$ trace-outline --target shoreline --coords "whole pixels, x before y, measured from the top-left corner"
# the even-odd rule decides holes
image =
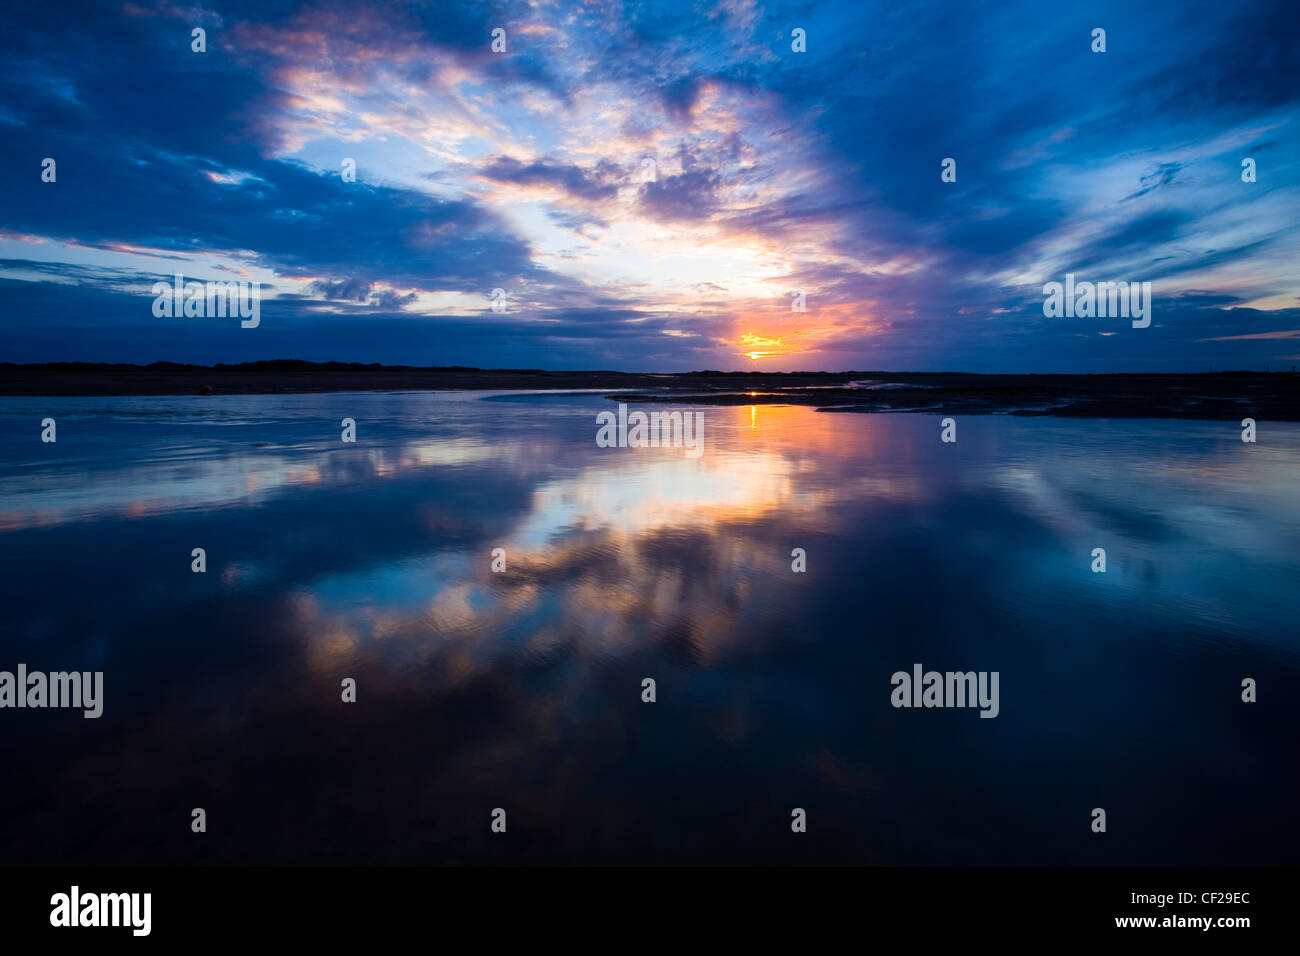
[[[391,366],[282,360],[234,365],[201,366],[161,363],[145,366],[72,363],[33,365],[0,364],[0,397],[111,397],[181,395],[305,394],[356,391],[455,391],[478,390],[604,391],[606,399],[623,403],[719,405],[797,404],[828,412],[865,413],[999,414],[1088,418],[1176,418],[1238,421],[1246,417],[1275,421],[1300,421],[1300,375],[1289,372],[1018,374],[851,372],[731,372],[647,373],[604,371],[562,371]]]

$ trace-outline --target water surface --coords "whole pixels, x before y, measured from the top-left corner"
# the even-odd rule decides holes
[[[837,415],[794,406],[705,407],[705,451],[596,447],[596,412],[615,407],[599,394],[349,393],[295,396],[0,399],[0,558],[5,598],[0,669],[104,671],[104,717],[88,721],[75,711],[0,710],[0,863],[728,863],[1188,864],[1295,863],[1300,844],[1296,813],[1300,589],[1300,426],[1261,423],[1258,444],[1243,444],[1231,422],[960,417],[957,444],[942,444],[936,415]],[[1000,672],[1000,711],[892,708],[890,675],[912,668]],[[57,419],[58,443],[40,443],[40,419]],[[207,810],[208,833],[189,832],[193,807]],[[489,832],[494,807],[507,809],[507,834]],[[1258,703],[1241,702],[1242,678],[1258,680]],[[1107,833],[1090,832],[1092,808],[1108,811]],[[794,807],[808,811],[808,833],[790,832]],[[356,444],[340,441],[342,418],[357,421]],[[206,549],[207,573],[190,572],[194,547]],[[1095,547],[1107,549],[1107,573],[1090,571]],[[791,572],[792,549],[806,550],[807,573]],[[347,677],[357,680],[356,704],[339,699]],[[641,702],[645,677],[657,681],[657,702]],[[506,572],[491,571],[494,548],[505,549]]]

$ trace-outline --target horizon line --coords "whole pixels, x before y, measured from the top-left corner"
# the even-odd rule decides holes
[[[686,371],[599,369],[492,368],[461,365],[418,365],[330,360],[321,361],[287,358],[275,358],[232,363],[218,362],[210,365],[162,360],[146,363],[66,361],[28,362],[0,362],[0,370],[79,369],[122,369],[143,370],[169,368],[175,369],[218,370],[273,367],[332,368],[351,370],[504,373],[527,375],[627,375],[686,376],[720,375],[733,376],[842,376],[853,375],[876,376],[958,375],[988,377],[1028,376],[1047,377],[1110,376],[1160,376],[1164,377],[1222,375],[1295,375],[1297,366],[1277,370],[1248,368],[1174,372],[1160,371],[1017,372],[1009,371],[980,372],[949,369],[936,371],[864,369],[828,370],[744,370],[698,369]]]

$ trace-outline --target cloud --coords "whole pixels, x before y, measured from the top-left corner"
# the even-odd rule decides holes
[[[788,367],[1045,368],[1163,360],[1207,364],[1207,349],[1267,361],[1294,327],[1297,177],[1300,170],[1298,28],[1284,2],[1153,7],[1104,2],[1088,19],[1025,0],[989,7],[724,2],[627,6],[452,0],[438,5],[224,2],[200,8],[138,0],[127,7],[85,2],[65,19],[17,8],[0,39],[0,176],[8,184],[0,234],[7,293],[46,318],[40,330],[8,310],[3,338],[23,354],[55,358],[73,346],[57,329],[74,328],[113,355],[262,352],[267,342],[322,358],[403,355],[415,340],[434,363],[448,349],[464,364],[499,365],[498,354],[527,356],[524,365],[745,366],[745,351],[781,352]],[[174,326],[160,339],[127,291],[173,271],[243,274],[268,284],[270,331],[263,342]],[[1153,348],[1137,351],[1129,332],[1052,325],[1041,317],[1041,284],[1068,271],[1159,283]],[[512,312],[485,315],[491,289],[508,290]],[[1108,53],[1089,51],[1092,22],[1108,24]],[[1240,182],[1241,156],[1260,159],[1259,182]],[[809,312],[791,319],[790,290],[809,293]],[[191,26],[208,29],[208,53],[190,52]],[[40,159],[57,158],[57,183],[40,182]],[[794,24],[808,31],[807,53],[789,49]],[[957,182],[940,181],[940,160],[957,159]],[[507,54],[489,48],[494,27],[508,30]],[[357,160],[358,182],[339,177],[343,157]],[[95,333],[95,315],[121,328]]]
[[[691,170],[674,176],[668,176],[646,184],[642,187],[641,206],[651,216],[671,220],[686,220],[707,218],[715,213],[719,205],[717,193],[721,182],[720,176],[710,170]]]
[[[539,160],[527,163],[508,157],[495,157],[481,166],[480,176],[496,182],[524,185],[542,185],[557,188],[576,198],[593,201],[609,198],[617,194],[619,185],[626,177],[626,172],[612,162],[603,159],[590,171],[576,165]]]
[[[1123,201],[1128,201],[1148,194],[1158,189],[1172,185],[1175,181],[1178,173],[1186,168],[1186,163],[1176,162],[1159,163],[1153,172],[1141,177],[1142,188],[1126,197]]]

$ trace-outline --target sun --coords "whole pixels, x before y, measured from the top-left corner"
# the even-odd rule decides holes
[[[749,349],[743,353],[751,360],[755,361],[775,355],[783,354],[790,350],[780,338],[771,338],[747,332],[740,337],[740,345]]]

